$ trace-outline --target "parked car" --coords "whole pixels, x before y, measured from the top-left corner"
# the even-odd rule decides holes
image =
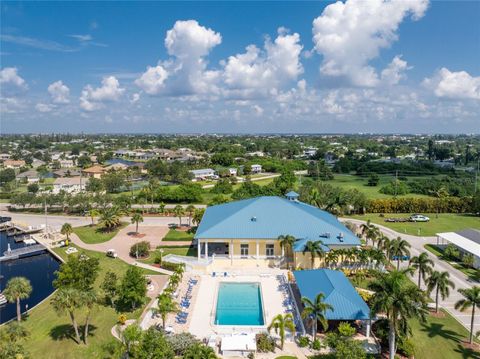
[[[0,223],[8,222],[12,220],[12,218],[10,217],[5,216],[1,216],[0,219]]]
[[[107,250],[106,255],[109,257],[113,258],[117,258],[118,254],[117,256],[116,250],[112,249],[108,249],[110,250]]]
[[[427,222],[431,219],[430,218],[424,215],[420,214],[414,214],[410,216],[410,221],[417,222]]]

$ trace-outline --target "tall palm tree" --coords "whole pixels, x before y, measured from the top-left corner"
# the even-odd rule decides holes
[[[325,256],[325,265],[330,268],[331,268],[332,264],[336,264],[339,258],[338,250],[331,250],[327,252]]]
[[[82,299],[82,303],[87,309],[87,313],[85,318],[84,333],[84,343],[88,345],[88,339],[90,322],[92,310],[93,310],[98,301],[98,299],[96,293],[92,290],[88,290],[90,291],[82,292],[82,296],[81,301]]]
[[[372,242],[372,246],[375,246],[375,244],[378,240],[381,235],[379,228],[373,225],[372,224],[370,228],[367,232],[367,238],[369,238]]]
[[[205,211],[205,209],[195,209],[192,219],[192,222],[196,225],[198,226],[201,221]]]
[[[195,343],[187,348],[183,356],[184,359],[217,359],[217,357],[214,351],[214,349],[208,346],[204,345],[200,343]]]
[[[394,359],[396,351],[396,334],[401,330],[409,332],[408,318],[416,317],[423,321],[425,320],[427,312],[427,301],[424,292],[412,283],[408,278],[405,272],[401,271],[393,271],[388,273],[382,274],[374,281],[370,283],[369,288],[375,292],[370,300],[371,306],[372,314],[384,313],[387,317],[389,325],[389,358]]]
[[[13,277],[8,281],[5,289],[3,293],[8,302],[12,303],[16,302],[17,320],[19,323],[21,320],[21,313],[20,300],[25,299],[29,297],[32,291],[32,287],[30,282],[27,278],[23,277]]]
[[[182,225],[181,218],[184,214],[184,210],[183,206],[179,205],[176,205],[174,208],[173,213],[174,213],[177,218],[178,216],[179,222],[180,227]]]
[[[192,217],[195,212],[195,206],[194,206],[191,204],[189,204],[186,208],[186,212],[188,216],[189,222],[189,226],[191,226],[192,221]]]
[[[409,248],[411,247],[409,243],[405,240],[400,237],[397,237],[397,238],[391,241],[389,250],[390,258],[395,257],[397,257],[397,270],[399,270],[400,261],[401,261],[403,256],[409,256],[410,254]]]
[[[67,239],[67,243],[68,245],[69,237],[73,232],[73,229],[71,224],[67,223],[64,223],[61,228],[60,234],[61,233],[62,235],[66,235]]]
[[[309,318],[312,322],[312,336],[314,340],[316,338],[317,328],[317,322],[320,322],[324,330],[328,330],[328,322],[326,316],[326,311],[329,310],[334,311],[334,307],[329,304],[324,302],[325,297],[324,293],[318,293],[314,301],[306,297],[302,297],[301,301],[304,306],[304,308],[301,314],[302,318],[305,319]]]
[[[279,241],[280,245],[284,250],[285,251],[285,255],[288,259],[290,257],[290,253],[293,252],[293,246],[296,240],[294,236],[290,235],[286,234],[288,235],[282,235],[278,236]],[[287,258],[287,267],[289,262]]]
[[[414,270],[418,270],[418,286],[420,289],[422,278],[426,278],[426,275],[431,273],[433,269],[434,263],[429,257],[427,253],[423,251],[419,256],[415,256],[411,258],[409,263]]]
[[[162,293],[157,297],[158,299],[158,303],[157,308],[153,311],[161,315],[162,323],[163,328],[165,328],[167,315],[170,313],[175,313],[179,310],[178,309],[176,302],[172,300],[172,298],[169,294]]]
[[[120,225],[121,221],[120,216],[121,216],[121,212],[119,208],[115,206],[111,206],[113,207],[108,207],[104,208],[100,214],[100,221],[103,227],[107,229],[107,230],[111,230]]]
[[[439,294],[444,301],[450,294],[450,288],[454,289],[455,287],[454,283],[449,280],[449,272],[443,272],[433,271],[430,276],[426,280],[427,290],[430,294],[433,290],[436,290],[435,300],[436,306],[436,313],[438,313],[439,301]]]
[[[98,210],[94,208],[93,208],[88,211],[88,214],[91,219],[92,223],[91,225],[93,226],[95,224],[94,222],[95,218],[99,216],[100,214]]]
[[[274,328],[275,333],[279,335],[281,344],[280,347],[283,350],[286,333],[286,330],[289,330],[293,335],[295,332],[295,327],[293,315],[290,313],[288,313],[283,315],[281,314],[276,315],[272,320],[271,324],[267,328],[269,332]]]
[[[315,257],[318,256],[321,260],[325,253],[322,247],[323,242],[319,240],[317,241],[308,241],[305,246],[303,250],[303,252],[304,256],[306,252],[310,253],[311,259],[311,269],[315,269],[314,268]]]
[[[144,221],[142,214],[136,212],[132,215],[131,219],[131,223],[134,224],[136,224],[136,234],[138,234],[138,225]]]
[[[62,287],[56,291],[51,301],[54,310],[60,314],[67,312],[69,314],[71,322],[75,332],[75,339],[78,344],[80,344],[80,338],[78,325],[75,316],[75,310],[79,308],[83,305],[83,301],[82,294],[79,290],[72,288],[64,288]]]
[[[480,286],[473,286],[472,288],[466,289],[459,289],[458,292],[465,298],[460,300],[455,304],[455,309],[462,311],[462,312],[472,307],[471,322],[471,328],[470,332],[469,343],[472,344],[473,342],[474,321],[475,315],[475,309],[478,308],[480,309]]]
[[[317,188],[312,188],[308,194],[307,201],[308,203],[317,207],[320,207],[321,197],[320,193]]]

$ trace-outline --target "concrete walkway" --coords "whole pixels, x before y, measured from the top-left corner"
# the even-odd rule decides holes
[[[428,254],[429,258],[434,262],[434,270],[442,272],[447,271],[450,275],[450,279],[455,285],[455,289],[450,291],[450,296],[443,301],[440,297],[439,305],[445,309],[463,325],[468,330],[470,330],[471,320],[471,309],[464,312],[460,312],[454,308],[455,303],[464,297],[456,290],[463,288],[470,288],[476,285],[480,287],[480,283],[471,280],[462,272],[456,269],[449,264],[431,253],[424,248],[424,244],[437,244],[437,237],[421,237],[399,233],[380,224],[374,223],[389,239],[400,237],[408,241],[411,246],[410,251],[412,256],[417,256],[424,252]],[[480,330],[480,316],[476,315],[474,326],[474,333]],[[339,218],[344,222],[348,221],[359,225],[366,222],[364,221],[347,218]],[[418,272],[411,279],[417,284]],[[403,262],[400,267],[406,267],[409,263]],[[425,284],[422,280],[421,288],[425,290]],[[435,300],[434,292],[431,299]]]

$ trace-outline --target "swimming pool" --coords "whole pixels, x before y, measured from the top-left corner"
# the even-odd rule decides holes
[[[215,325],[237,325],[260,326],[264,325],[264,319],[261,292],[260,283],[243,283],[221,282],[218,289],[216,309],[215,320]]]

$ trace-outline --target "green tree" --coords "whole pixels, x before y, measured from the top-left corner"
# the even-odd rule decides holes
[[[472,344],[473,342],[474,327],[475,313],[476,308],[480,308],[480,286],[473,286],[472,288],[464,289],[458,289],[458,292],[465,298],[458,301],[455,305],[455,309],[462,311],[462,312],[472,307],[471,320],[471,327],[470,332],[469,343]]]
[[[91,314],[96,305],[98,301],[98,299],[95,291],[91,290],[80,293],[82,297],[81,299],[82,301],[82,305],[86,307],[87,311],[85,318],[84,331],[84,344],[88,344],[89,329],[90,327]]]
[[[183,359],[216,359],[217,357],[213,349],[213,348],[204,345],[200,343],[196,343],[187,348],[183,356]]]
[[[136,358],[138,354],[140,344],[142,339],[143,333],[141,328],[135,323],[130,325],[129,325],[123,330],[118,330],[118,333],[122,342],[123,348],[125,352],[125,357],[130,358]]]
[[[173,214],[174,213],[177,218],[178,216],[179,222],[180,227],[182,224],[181,220],[183,215],[184,215],[184,210],[183,206],[179,205],[176,205],[173,210]]]
[[[164,327],[165,329],[166,319],[168,314],[172,313],[176,313],[178,310],[177,304],[176,303],[169,294],[162,293],[157,297],[158,301],[157,308],[155,308],[155,312],[159,314],[161,316],[163,329]]]
[[[205,209],[201,208],[197,209],[196,209],[193,215],[192,220],[193,223],[198,226],[200,223],[202,219],[205,212]]]
[[[61,234],[66,236],[67,237],[67,241],[69,241],[69,237],[73,232],[73,227],[68,223],[64,223],[61,228]]]
[[[121,212],[119,208],[115,206],[111,206],[113,207],[108,207],[103,209],[100,214],[100,222],[103,227],[108,230],[112,230],[120,225],[121,221]]]
[[[27,186],[27,190],[28,192],[36,194],[39,190],[39,185],[36,183],[31,183]]]
[[[140,304],[144,301],[146,294],[146,290],[147,281],[140,268],[132,266],[130,266],[122,279],[120,287],[119,299],[122,304],[129,307],[133,310]]]
[[[95,223],[94,221],[96,217],[98,217],[100,214],[98,210],[96,209],[90,209],[88,212],[88,214],[91,219],[92,223],[91,225],[93,226]]]
[[[83,302],[82,293],[80,290],[70,287],[60,287],[54,294],[51,300],[52,306],[57,313],[62,314],[66,312],[68,313],[75,333],[75,340],[79,345],[81,340],[80,338],[79,329],[77,324],[75,311],[83,306]]]
[[[434,289],[436,292],[435,297],[436,309],[436,313],[438,313],[439,301],[439,294],[444,301],[450,294],[450,288],[454,289],[455,287],[454,283],[449,279],[449,272],[443,272],[433,271],[427,279],[426,278],[427,292],[432,293]]]
[[[134,224],[136,224],[136,234],[138,234],[138,227],[139,223],[143,222],[143,217],[140,213],[136,212],[132,215],[131,219],[131,223]]]
[[[190,204],[186,207],[186,212],[188,216],[189,222],[189,226],[191,226],[192,222],[192,218],[194,214],[196,209],[194,205]]]
[[[390,243],[389,251],[390,255],[390,258],[396,257],[397,265],[397,270],[399,270],[400,262],[404,256],[409,256],[410,254],[409,248],[411,247],[409,243],[405,240],[400,237],[396,237],[398,238],[392,240]]]
[[[286,314],[279,314],[275,316],[270,324],[267,329],[268,329],[269,333],[273,328],[275,332],[280,338],[280,349],[283,350],[287,329],[293,336],[295,332],[295,325],[293,316],[290,312]]]
[[[396,336],[398,332],[408,333],[410,329],[408,321],[411,318],[417,318],[422,322],[426,321],[427,309],[427,301],[424,292],[411,282],[403,271],[394,271],[384,274],[380,274],[378,278],[369,284],[369,288],[375,292],[370,300],[370,304],[373,316],[379,313],[385,313],[389,324],[389,358],[394,359],[397,347],[396,342]]]
[[[102,289],[105,295],[105,297],[110,303],[113,307],[114,301],[114,299],[116,296],[118,284],[118,278],[116,273],[112,271],[107,271],[105,275],[104,279],[101,285],[101,289]]]
[[[320,260],[324,257],[325,253],[322,247],[323,243],[323,242],[319,240],[317,241],[308,241],[305,245],[304,249],[303,250],[303,254],[308,253],[306,252],[310,253],[311,259],[311,269],[314,269],[315,258],[318,256]]]
[[[410,259],[410,266],[416,271],[418,271],[418,286],[420,289],[422,277],[423,278],[427,278],[425,277],[432,272],[434,264],[435,263],[431,260],[426,252],[422,252],[419,256],[415,256]]]
[[[144,332],[143,332],[135,359],[153,359],[157,358],[166,359],[175,359],[175,354],[173,350],[162,333],[154,328],[150,328]],[[199,358],[203,359],[203,357],[195,357]]]
[[[294,236],[290,235],[286,234],[288,235],[282,235],[278,236],[278,239],[281,247],[284,249],[285,255],[287,259],[287,267],[289,264],[289,258],[294,256],[293,255],[293,246],[296,240]]]
[[[19,359],[28,358],[28,352],[24,346],[24,342],[28,339],[29,333],[27,329],[18,322],[11,322],[0,327],[0,358],[12,358]]]
[[[328,322],[326,316],[326,311],[329,310],[334,311],[334,308],[329,304],[324,302],[325,297],[324,293],[318,293],[314,301],[306,297],[302,297],[301,300],[304,308],[301,314],[302,318],[311,320],[312,324],[312,336],[315,341],[317,330],[317,323],[319,322],[326,331],[328,328]]]
[[[15,180],[16,174],[15,175],[15,170],[11,168],[9,168],[1,171],[0,172],[0,184],[4,184]]]
[[[32,287],[30,282],[27,278],[23,277],[13,277],[8,281],[5,289],[3,293],[8,302],[12,303],[16,303],[17,321],[20,322],[21,320],[21,310],[20,301],[29,297],[32,291]]]
[[[368,180],[367,185],[370,186],[374,187],[377,186],[380,180],[380,178],[377,173],[373,173],[369,176]]]
[[[55,273],[56,278],[53,282],[54,287],[57,289],[70,287],[83,291],[92,290],[99,271],[99,262],[98,258],[90,258],[83,254],[68,256],[67,261],[61,264],[59,270]]]

